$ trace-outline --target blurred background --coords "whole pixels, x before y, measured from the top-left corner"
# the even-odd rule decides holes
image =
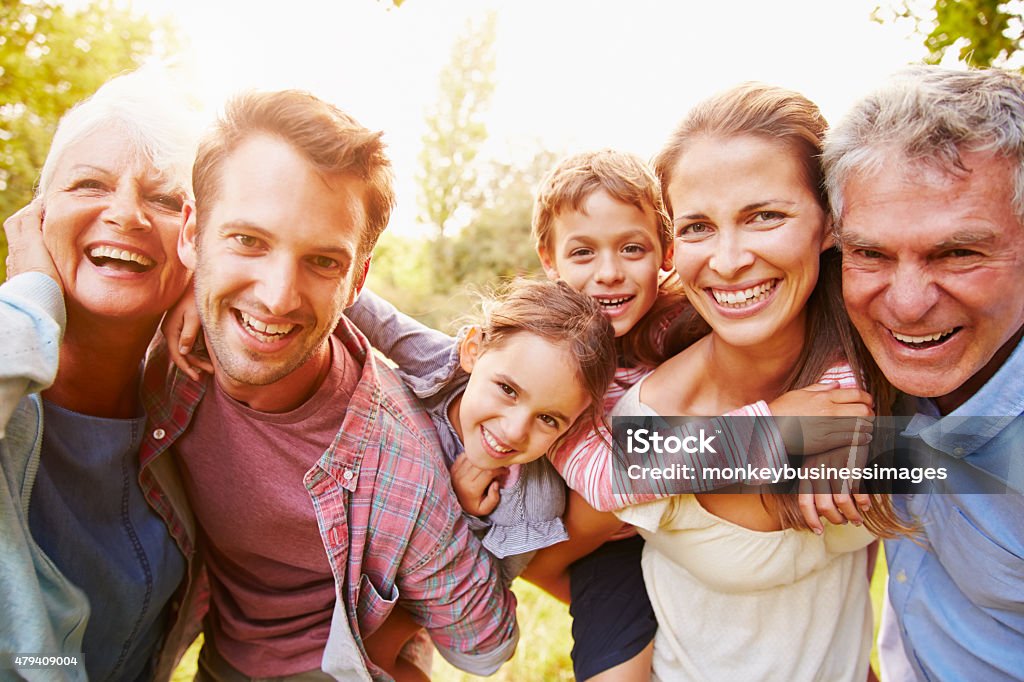
[[[0,219],[28,202],[60,113],[112,75],[152,60],[169,64],[189,82],[197,102],[212,115],[231,92],[246,88],[303,88],[337,104],[371,128],[383,130],[395,165],[399,204],[374,260],[370,285],[424,322],[447,328],[473,304],[473,289],[502,276],[538,271],[528,237],[532,190],[546,169],[566,153],[611,146],[650,158],[686,109],[706,96],[746,80],[760,80],[799,90],[817,102],[834,121],[858,95],[904,64],[921,60],[1017,67],[1024,2],[989,0],[803,0],[664,3],[658,0],[519,0],[513,4],[490,0],[290,0],[286,3],[240,3],[212,0],[68,0],[64,1],[3,0],[0,15]]]
[[[196,104],[212,116],[229,93],[246,88],[303,88],[339,105],[370,128],[383,130],[395,168],[399,205],[375,253],[369,285],[421,321],[450,331],[473,305],[474,291],[509,275],[540,272],[529,238],[532,193],[540,178],[560,156],[585,149],[615,147],[650,158],[689,107],[706,96],[746,80],[759,80],[799,90],[818,103],[829,120],[837,120],[853,100],[905,64],[922,61],[1021,68],[1024,0],[802,0],[699,2],[572,0],[355,0],[290,0],[284,3],[241,3],[213,0],[68,0],[64,1],[0,0],[0,220],[28,203],[59,115],[111,76],[149,62],[167,63],[190,84]],[[569,621],[565,607],[528,585],[517,583],[523,637],[516,658],[495,677],[501,680],[571,680]],[[436,680],[469,679],[438,662]],[[195,658],[188,658],[178,674],[191,680]],[[885,563],[881,562],[872,593],[879,596]],[[0,282],[7,248],[0,234]]]

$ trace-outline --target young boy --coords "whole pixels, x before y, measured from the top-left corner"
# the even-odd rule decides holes
[[[656,346],[663,342],[670,322],[683,311],[678,298],[673,311],[652,315],[652,308],[665,309],[667,297],[660,294],[662,273],[671,269],[672,233],[657,179],[639,158],[620,152],[605,150],[574,155],[558,164],[543,181],[534,207],[533,236],[538,255],[549,279],[560,279],[597,300],[613,324],[620,357],[619,366],[604,403],[609,410],[622,394],[661,359]],[[564,601],[569,601],[574,641],[572,657],[576,679],[648,679],[656,623],[639,567],[643,540],[608,512],[597,512],[587,501],[606,508],[617,506],[610,498],[610,460],[599,452],[608,446],[593,436],[553,452],[552,463],[572,489],[565,521],[571,540],[539,552],[524,575]]]

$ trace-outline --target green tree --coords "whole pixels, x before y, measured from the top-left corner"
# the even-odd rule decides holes
[[[903,1],[885,10],[878,6],[872,16],[878,21],[895,20],[908,20],[913,22],[918,33],[924,36],[923,42],[928,54],[924,60],[928,63],[939,63],[950,49],[962,40],[957,57],[960,61],[981,67],[1005,65],[1019,49],[1024,35],[1024,4],[1019,0],[938,0],[924,4],[910,0]]]
[[[479,197],[476,188],[478,176],[477,156],[488,136],[484,116],[489,106],[494,87],[496,16],[490,11],[480,20],[468,22],[454,43],[448,63],[443,68],[439,77],[439,98],[426,114],[427,131],[423,138],[423,148],[419,156],[420,170],[417,178],[420,189],[420,201],[424,221],[436,227],[431,266],[436,282],[445,289],[453,282],[450,272],[451,253],[446,239],[452,218],[460,214],[464,217],[479,205]]]
[[[111,0],[99,0],[80,9],[72,10],[49,0],[2,0],[0,7],[0,221],[31,200],[35,183],[59,118],[70,106],[88,96],[113,75],[137,67],[148,55],[164,53],[171,33],[158,31],[151,22],[115,5]],[[5,276],[6,243],[0,232],[0,282]]]
[[[426,113],[426,127],[417,176],[422,221],[434,226],[433,238],[426,240],[384,234],[375,252],[368,285],[405,312],[435,328],[453,331],[476,307],[477,294],[503,278],[524,274],[537,276],[541,271],[529,236],[535,187],[554,162],[554,153],[537,151],[527,162],[498,162],[479,156],[489,136],[484,120],[494,88],[496,17],[492,11],[476,21],[470,21],[457,38],[438,80],[439,97]]]
[[[482,204],[470,224],[453,240],[454,274],[457,281],[483,286],[495,280],[520,276],[535,276],[543,274],[531,237],[531,224],[535,191],[541,179],[557,161],[558,154],[539,150],[527,164],[493,162],[487,172],[488,181],[481,186]]]
[[[432,268],[436,243],[417,238],[401,237],[384,233],[375,250],[368,285],[403,311],[428,325],[451,332],[475,309],[478,295],[500,279],[522,275],[535,276],[543,274],[530,237],[534,192],[541,178],[554,164],[557,154],[539,150],[527,163],[493,162],[481,168],[479,182],[480,205],[473,210],[467,227],[445,239],[449,253],[448,277],[444,283],[436,281]]]

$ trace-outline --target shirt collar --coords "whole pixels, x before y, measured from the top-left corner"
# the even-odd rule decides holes
[[[374,436],[374,430],[379,428],[378,419],[383,407],[384,395],[377,365],[368,341],[343,315],[333,333],[361,368],[360,378],[344,411],[339,416],[339,430],[331,444],[316,464],[340,485],[351,492],[356,489],[361,465],[366,449],[372,444],[379,444],[380,436]]]
[[[1024,340],[1017,345],[1011,355],[981,389],[948,415],[942,418],[933,400],[917,398],[917,412],[904,431],[904,435],[919,437],[932,447],[954,457],[963,457],[979,450],[1004,429],[1016,418],[1024,413],[1024,382],[1019,380],[1024,371]]]

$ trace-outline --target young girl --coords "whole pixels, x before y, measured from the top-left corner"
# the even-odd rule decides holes
[[[818,157],[826,124],[814,104],[795,93],[760,85],[744,85],[699,105],[678,128],[655,162],[675,230],[675,267],[688,298],[712,331],[635,384],[614,409],[617,415],[718,415],[825,379],[853,389],[862,377],[880,405],[885,405],[884,384],[859,359],[839,288],[839,253],[832,248]],[[863,680],[867,677],[872,623],[866,576],[867,547],[875,537],[861,526],[827,526],[822,535],[805,532],[808,526],[793,495],[701,494],[678,496],[629,508],[618,515],[638,527],[646,540],[642,569],[658,622],[652,671],[657,679],[802,679]],[[863,514],[868,528],[882,536],[909,530],[894,517],[888,497],[872,496],[872,507]]]
[[[560,518],[564,510],[564,483],[543,457],[574,431],[590,431],[603,414],[601,400],[614,372],[613,328],[594,301],[560,282],[514,280],[500,296],[485,303],[483,323],[462,329],[457,339],[424,327],[368,291],[345,314],[381,352],[398,363],[398,369],[435,421],[459,500],[470,515],[476,529],[484,532],[484,546],[502,561],[503,576],[510,581],[522,571],[535,550],[568,539]]]

